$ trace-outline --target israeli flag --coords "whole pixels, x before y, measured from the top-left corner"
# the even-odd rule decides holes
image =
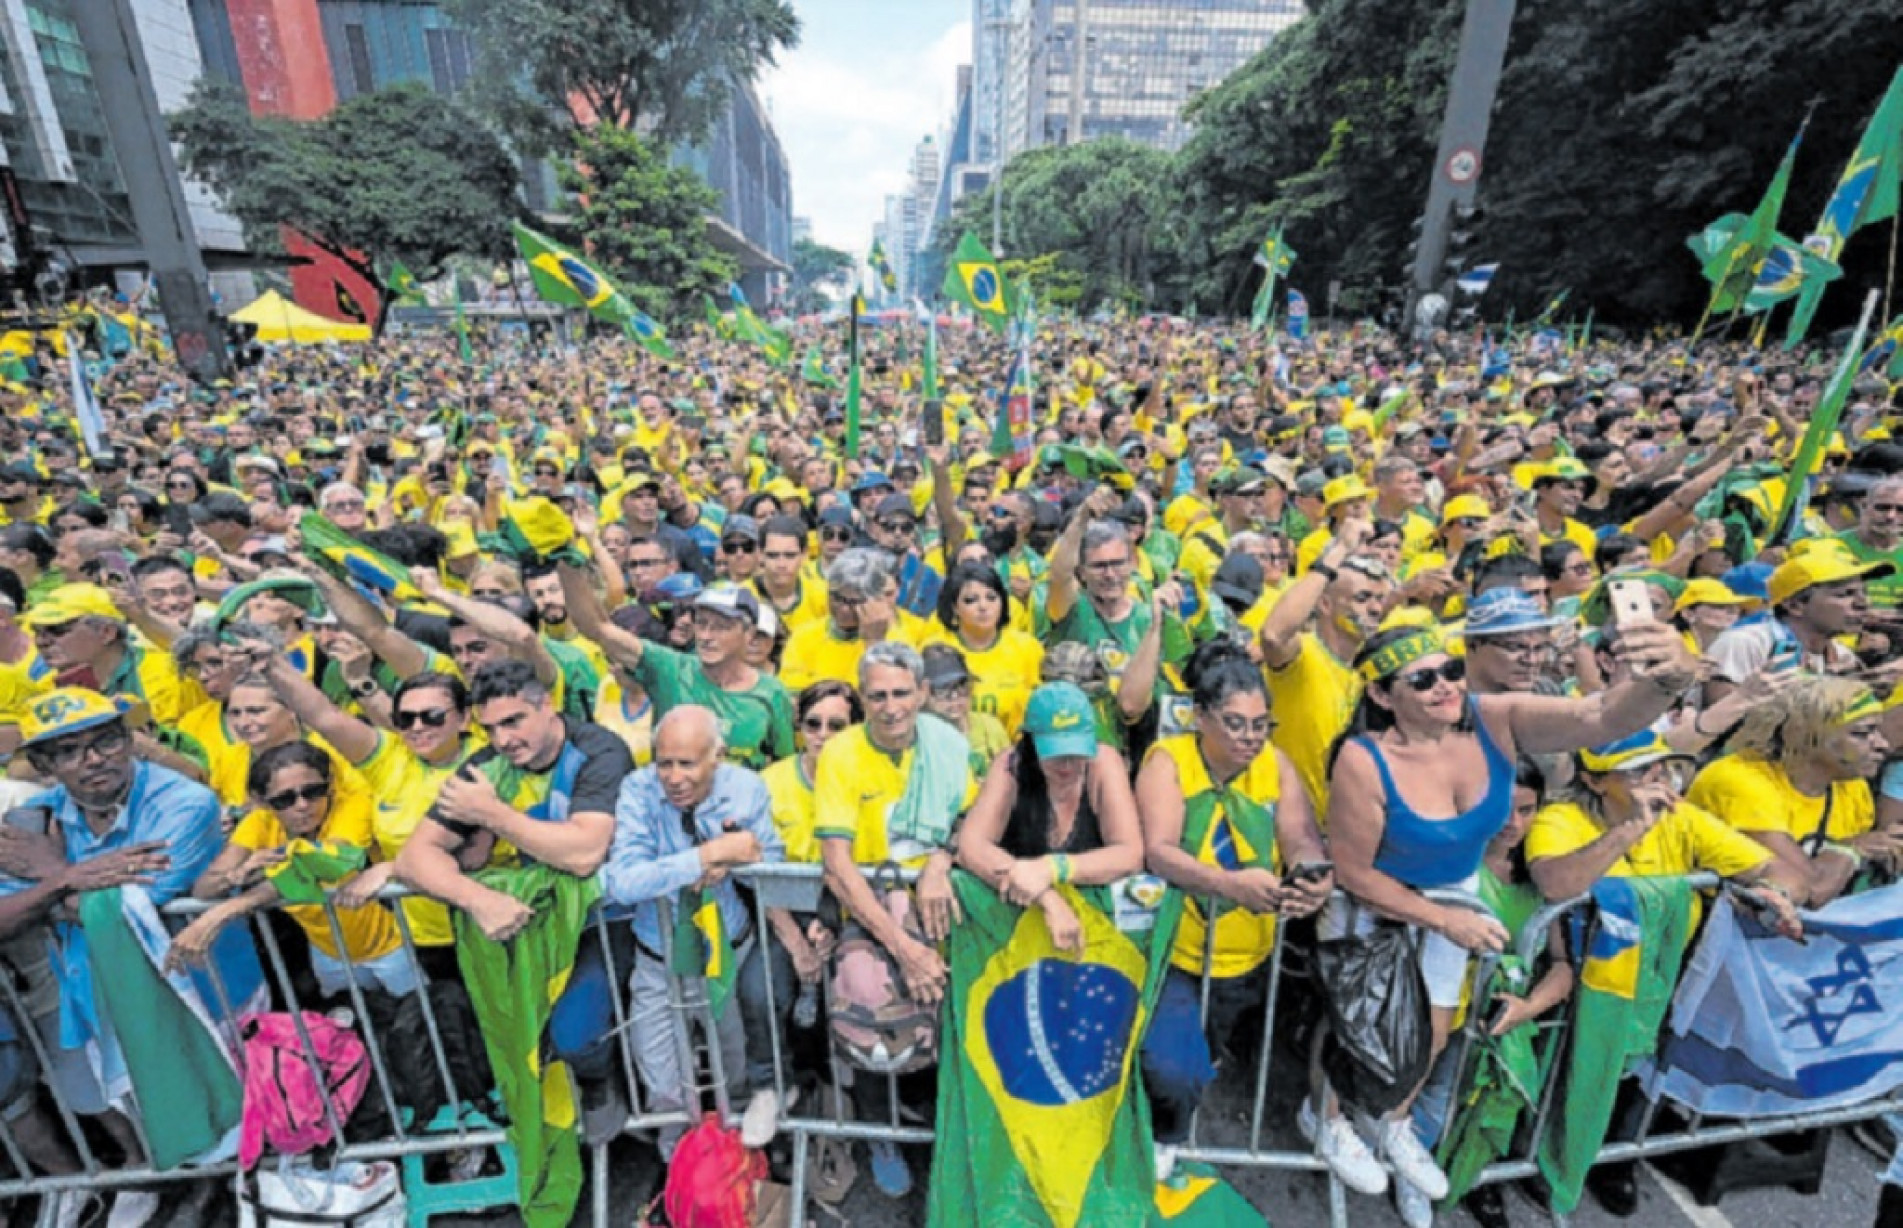
[[[1780,937],[1721,898],[1705,928],[1703,939],[1677,990],[1655,1065],[1642,1070],[1648,1095],[1667,1097],[1705,1115],[1746,1118],[1831,1110],[1872,1101],[1903,1087],[1903,884],[1850,897],[1804,915],[1805,944]]]
[[[1287,330],[1290,337],[1298,341],[1305,339],[1310,316],[1308,302],[1302,293],[1292,288],[1288,290],[1288,309]]]
[[[1459,290],[1465,293],[1478,296],[1484,293],[1490,285],[1492,279],[1499,266],[1497,262],[1477,266],[1460,276],[1456,283]]]

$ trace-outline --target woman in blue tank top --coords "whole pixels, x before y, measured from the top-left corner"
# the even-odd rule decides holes
[[[1422,930],[1421,969],[1430,1004],[1435,1057],[1444,1048],[1472,952],[1500,951],[1508,940],[1504,927],[1480,905],[1475,889],[1486,847],[1511,819],[1516,755],[1568,751],[1645,728],[1695,679],[1695,663],[1674,631],[1660,623],[1622,628],[1619,652],[1635,669],[1629,680],[1585,700],[1514,693],[1474,697],[1466,693],[1464,659],[1450,655],[1436,629],[1398,628],[1369,638],[1353,663],[1365,686],[1349,729],[1334,749],[1326,830],[1343,895],[1332,901],[1317,930],[1322,941],[1365,933],[1382,917]],[[1373,1124],[1374,1150],[1395,1177],[1434,1201],[1446,1195],[1446,1179],[1408,1122],[1410,1099]],[[1422,892],[1472,897],[1473,908],[1438,902]]]

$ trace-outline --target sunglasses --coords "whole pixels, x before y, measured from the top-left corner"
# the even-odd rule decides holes
[[[721,542],[721,549],[724,553],[733,554],[752,554],[757,552],[759,546],[750,540],[742,539],[732,539]]]
[[[535,476],[544,477],[560,476],[560,469],[538,466],[533,471]]]
[[[916,530],[916,522],[900,519],[888,519],[878,521],[879,526],[887,532],[909,534]]]
[[[821,534],[822,540],[839,541],[850,541],[853,536],[851,528],[837,527],[822,529]]]
[[[450,710],[438,708],[424,710],[400,710],[392,713],[392,723],[400,731],[407,731],[420,726],[435,729],[443,728],[451,714]]]
[[[1456,684],[1463,681],[1467,672],[1466,661],[1461,658],[1451,658],[1438,667],[1414,670],[1400,675],[1395,679],[1396,684],[1405,685],[1415,692],[1424,694],[1430,691],[1441,681]]]
[[[808,717],[801,722],[802,728],[815,732],[825,731],[832,733],[842,732],[850,727],[850,722],[842,719],[826,720],[814,717]]]
[[[300,802],[310,803],[326,797],[330,791],[330,785],[325,782],[313,782],[303,786],[267,795],[263,799],[270,808],[275,811],[285,810]]]
[[[36,638],[43,639],[58,639],[62,638],[72,631],[78,624],[77,620],[64,623],[43,625],[35,629]]]

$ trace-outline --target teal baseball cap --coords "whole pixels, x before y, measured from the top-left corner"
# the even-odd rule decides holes
[[[1039,759],[1069,757],[1094,757],[1097,747],[1094,711],[1089,699],[1079,687],[1069,681],[1040,685],[1029,698],[1023,728],[1032,738]]]

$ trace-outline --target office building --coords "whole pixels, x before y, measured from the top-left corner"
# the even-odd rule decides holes
[[[1191,127],[1181,118],[1184,105],[1249,60],[1304,14],[1302,0],[1197,0],[1193,3],[1171,3],[1164,0],[1017,0],[1000,36],[1008,75],[1004,85],[1004,139],[1006,157],[1026,149],[1117,135],[1147,146],[1173,150],[1186,141]],[[974,21],[993,5],[975,0]]]

